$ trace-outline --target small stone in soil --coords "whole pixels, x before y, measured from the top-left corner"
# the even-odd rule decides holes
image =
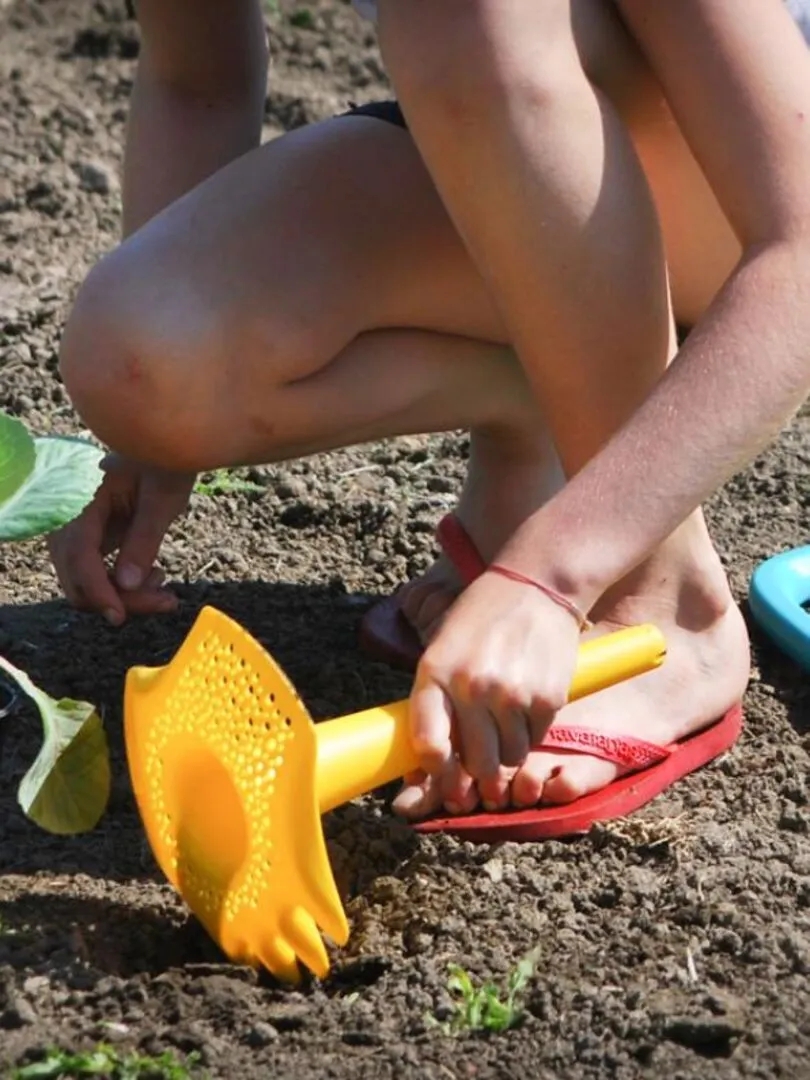
[[[251,1047],[258,1048],[266,1046],[277,1040],[279,1036],[277,1029],[271,1024],[261,1021],[257,1021],[251,1028],[246,1037],[246,1041]]]
[[[799,834],[807,834],[810,829],[810,824],[806,815],[796,806],[791,801],[784,804],[779,821],[779,828],[783,830]]]
[[[8,1030],[16,1029],[37,1023],[37,1014],[31,1005],[24,998],[18,998],[10,1003],[0,1017],[0,1028]]]
[[[112,169],[103,163],[96,161],[85,161],[77,163],[76,170],[80,186],[84,191],[94,194],[107,195],[117,189],[118,181]]]

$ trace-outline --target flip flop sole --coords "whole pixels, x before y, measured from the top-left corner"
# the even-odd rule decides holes
[[[423,834],[445,832],[475,843],[561,839],[587,833],[593,824],[625,816],[641,808],[677,781],[711,762],[735,744],[742,730],[742,706],[737,704],[715,723],[678,743],[665,760],[647,769],[624,776],[602,789],[566,805],[540,807],[524,810],[474,814],[462,817],[435,817],[412,825],[415,830]]]
[[[638,810],[679,780],[709,763],[735,744],[742,730],[742,707],[739,703],[712,725],[679,742],[665,760],[649,768],[621,777],[606,787],[569,804],[493,813],[482,812],[466,816],[436,817],[412,824],[416,831],[425,834],[445,832],[476,843],[557,839],[586,834],[593,824],[622,817]],[[375,605],[364,617],[360,631],[361,648],[368,654],[400,669],[413,671],[417,666],[424,647],[402,614],[397,593]],[[472,541],[455,515],[447,515],[440,524],[438,534],[443,550],[455,564],[463,580],[468,583],[483,572],[485,565]]]

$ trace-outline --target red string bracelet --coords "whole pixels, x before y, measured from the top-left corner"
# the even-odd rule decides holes
[[[587,617],[571,600],[547,586],[519,572],[498,564],[489,564],[487,570],[515,582],[533,587],[542,593],[553,602],[567,611],[576,619],[581,632],[590,629],[594,626]]]

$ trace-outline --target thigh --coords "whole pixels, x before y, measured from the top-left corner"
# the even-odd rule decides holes
[[[541,7],[528,0],[514,0],[508,5],[492,0],[444,5],[441,10],[422,4],[416,12],[405,0],[385,0],[385,10],[405,9],[404,34],[413,29],[419,56],[429,51],[445,85],[449,79],[474,80],[475,70],[464,47],[465,37],[452,20],[471,18],[470,11],[478,7],[499,54],[510,55],[504,43],[520,29],[533,65],[558,62],[553,53],[573,45],[573,54],[591,83],[609,100],[628,132],[648,182],[660,221],[676,319],[685,325],[698,319],[731,271],[740,252],[739,245],[707,181],[683,137],[643,53],[621,19],[613,0],[549,0]],[[544,48],[532,49],[531,41],[546,41]],[[444,45],[435,44],[444,35]]]
[[[136,354],[161,364],[175,363],[182,374],[265,375],[274,381],[300,378],[319,370],[352,339],[364,331],[397,327],[420,328],[506,344],[508,336],[498,312],[438,196],[408,131],[367,115],[327,120],[275,139],[218,172],[141,229],[114,253],[110,306]],[[688,322],[706,304],[734,263],[734,240],[641,55],[607,0],[572,0],[576,39],[587,73],[612,101],[627,125],[651,185],[663,227],[677,317]]]
[[[500,319],[447,216],[406,129],[366,116],[338,117],[280,137],[221,170],[136,233],[115,253],[121,264],[133,326],[158,337],[147,350],[153,352],[165,332],[179,338],[165,356],[193,351],[198,365],[202,354],[233,365],[237,342],[240,365],[271,367],[280,381],[301,378],[319,369],[359,333],[375,329],[409,326],[501,342],[505,336]]]

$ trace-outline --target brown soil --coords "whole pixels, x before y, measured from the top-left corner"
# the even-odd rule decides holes
[[[395,1077],[810,1077],[810,813],[807,791],[810,708],[809,680],[754,631],[756,667],[747,702],[747,731],[733,752],[632,818],[575,842],[486,847],[417,837],[391,817],[384,799],[367,799],[326,819],[332,859],[353,926],[350,945],[334,956],[333,976],[292,991],[226,962],[163,882],[144,840],[127,779],[120,727],[122,679],[130,664],[166,662],[205,600],[234,615],[280,658],[318,718],[404,695],[408,682],[356,652],[358,618],[370,600],[429,564],[437,518],[451,504],[464,467],[465,441],[450,436],[373,446],[252,473],[262,492],[196,498],[190,514],[171,534],[164,560],[185,601],[178,617],[139,621],[117,632],[65,606],[41,543],[6,548],[0,556],[4,605],[0,610],[0,648],[52,693],[91,699],[102,707],[114,759],[114,789],[108,814],[93,834],[65,841],[31,826],[15,804],[16,785],[38,746],[38,720],[28,706],[3,723],[0,810],[0,1070],[33,1060],[51,1045],[73,1050],[105,1040],[148,1053],[198,1051],[211,1077]],[[39,430],[75,430],[75,421],[56,373],[56,339],[73,289],[95,257],[116,242],[120,210],[116,173],[138,39],[136,27],[114,0],[6,0],[0,10],[0,404]],[[312,25],[293,25],[291,4],[267,15],[276,57],[267,98],[267,137],[386,91],[373,37],[343,2],[308,3]],[[711,525],[741,601],[756,561],[810,538],[810,413],[805,411],[772,448],[714,498]],[[447,965],[458,961],[477,977],[500,977],[535,945],[542,955],[522,1026],[497,1037],[442,1035],[425,1019],[448,1016]]]

